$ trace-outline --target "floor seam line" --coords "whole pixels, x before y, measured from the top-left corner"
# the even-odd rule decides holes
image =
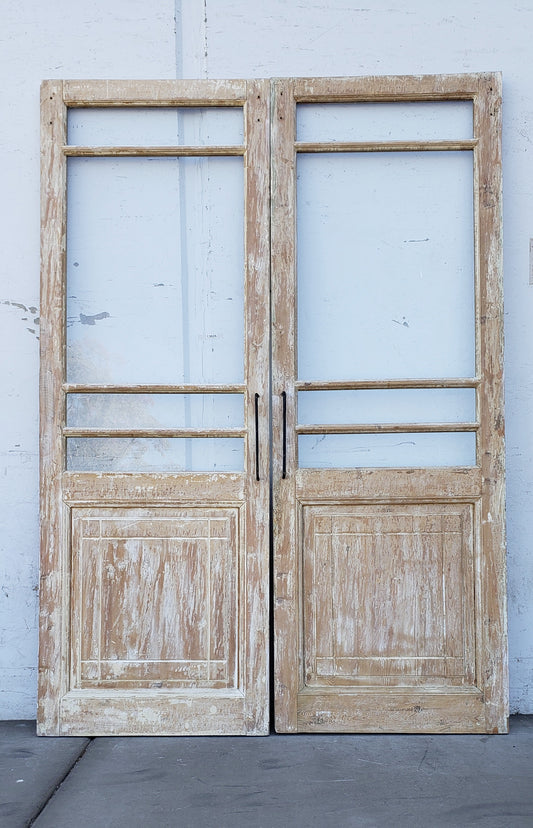
[[[76,766],[83,758],[88,749],[94,741],[94,737],[91,737],[80,753],[55,785],[38,810],[25,824],[25,828],[31,828],[61,787]]]

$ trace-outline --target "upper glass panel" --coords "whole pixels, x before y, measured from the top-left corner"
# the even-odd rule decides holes
[[[297,140],[303,142],[347,142],[456,140],[471,139],[473,135],[473,109],[471,101],[445,101],[439,102],[345,103],[307,104],[297,104]]]
[[[244,378],[244,175],[242,157],[194,158],[68,158],[67,283],[67,378],[69,382],[118,384],[241,383]]]
[[[475,375],[473,199],[473,157],[470,151],[456,152],[398,152],[298,154],[297,159],[297,285],[298,307],[298,377],[303,380],[467,377]]]
[[[135,108],[131,107],[69,108],[68,113],[68,144],[78,146],[171,146],[190,145],[223,146],[243,144],[243,111],[241,107],[196,107],[192,108],[156,107]]]

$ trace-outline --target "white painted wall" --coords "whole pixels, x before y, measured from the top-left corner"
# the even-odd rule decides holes
[[[533,515],[533,423],[530,413],[533,402],[533,288],[528,281],[528,247],[533,231],[533,99],[530,35],[533,28],[533,0],[400,0],[369,0],[359,7],[345,0],[180,0],[94,0],[84,3],[62,0],[16,2],[1,0],[0,60],[2,75],[2,120],[0,128],[0,179],[3,183],[4,207],[0,225],[2,256],[0,270],[0,368],[3,394],[0,409],[0,718],[33,717],[35,712],[37,645],[38,503],[37,427],[39,223],[39,81],[44,78],[268,77],[294,75],[404,74],[502,70],[504,78],[504,177],[509,587],[509,618],[512,712],[533,712],[533,541],[529,529]]]

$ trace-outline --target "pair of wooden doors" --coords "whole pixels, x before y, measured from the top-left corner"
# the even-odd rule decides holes
[[[503,483],[500,123],[500,78],[494,75],[232,81],[44,82],[42,89],[41,637],[38,730],[43,734],[267,734],[271,693],[277,732],[502,732],[507,728]]]

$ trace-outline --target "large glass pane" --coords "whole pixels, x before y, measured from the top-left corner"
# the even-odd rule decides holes
[[[302,424],[332,424],[413,423],[436,423],[471,422],[475,420],[475,389],[470,388],[448,389],[377,389],[346,391],[327,390],[323,391],[298,392],[298,422]]]
[[[417,140],[421,141],[436,140],[459,140],[473,138],[473,110],[471,101],[444,101],[440,102],[376,102],[297,104],[297,140],[304,142],[360,142]]]
[[[168,107],[123,107],[117,108],[108,107],[104,108],[71,108],[68,112],[68,144],[80,146],[155,146],[198,145],[241,145],[243,141],[243,112],[241,107],[188,107],[184,108]]]
[[[299,467],[304,468],[419,467],[475,466],[475,434],[470,432],[465,433],[415,433],[324,435],[300,435],[298,439]]]
[[[67,398],[67,425],[72,427],[119,428],[175,428],[184,427],[207,428],[234,428],[242,427],[244,423],[243,395],[219,394],[178,395],[170,394],[69,394]]]
[[[110,472],[173,472],[188,471],[211,472],[241,472],[244,466],[244,442],[242,438],[197,438],[193,439],[173,438],[77,438],[67,438],[67,470],[81,472],[85,471]]]
[[[472,376],[475,372],[473,206],[473,157],[467,152],[362,153],[300,154],[297,163],[298,376],[304,380],[448,377]]]
[[[130,384],[143,383],[242,383],[244,375],[244,277],[243,160],[239,157],[207,158],[70,158],[68,166],[67,280],[67,375],[69,382]]]

